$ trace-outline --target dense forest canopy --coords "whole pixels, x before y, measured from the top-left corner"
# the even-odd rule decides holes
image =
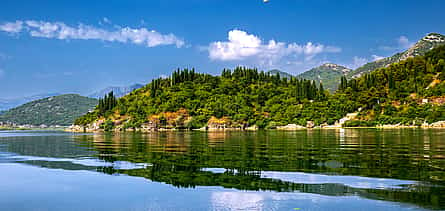
[[[424,56],[414,57],[398,63],[393,64],[385,68],[378,69],[359,78],[348,81],[343,77],[340,87],[340,92],[346,93],[352,99],[358,102],[360,106],[365,109],[360,115],[363,120],[370,121],[374,124],[399,124],[397,123],[418,125],[426,121],[430,123],[435,121],[444,120],[445,114],[444,98],[445,90],[445,47],[441,46],[429,52]]]
[[[233,70],[224,69],[220,76],[198,73],[193,69],[175,70],[169,78],[157,78],[147,85],[119,99],[111,106],[104,107],[99,105],[96,110],[76,120],[75,124],[84,125],[91,123],[100,118],[109,120],[108,124],[123,124],[124,128],[139,127],[144,123],[157,120],[159,126],[166,126],[188,128],[196,128],[204,126],[212,119],[219,119],[224,118],[225,123],[234,126],[243,127],[255,125],[261,128],[272,128],[278,125],[293,124],[306,125],[306,121],[313,121],[316,125],[325,124],[331,124],[343,117],[348,113],[360,110],[359,119],[367,122],[350,123],[360,125],[365,124],[369,126],[379,124],[420,124],[426,121],[430,122],[445,120],[445,109],[440,97],[445,94],[445,47],[441,46],[431,51],[424,56],[415,57],[374,71],[357,78],[349,80],[343,77],[338,91],[334,94],[330,94],[323,88],[323,84],[318,85],[314,82],[309,80],[293,78],[283,78],[278,74],[271,74],[245,67],[238,67]],[[425,103],[423,98],[428,98],[432,101],[439,99],[437,103]],[[106,98],[114,98],[112,94]]]

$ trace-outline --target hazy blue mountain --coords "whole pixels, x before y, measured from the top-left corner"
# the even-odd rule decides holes
[[[99,98],[103,98],[104,96],[105,95],[112,91],[114,92],[114,96],[119,97],[121,97],[127,94],[136,89],[138,89],[144,86],[145,85],[139,84],[134,84],[130,86],[121,86],[123,87],[115,86],[111,86],[89,95],[87,96],[89,97],[98,99]]]
[[[319,84],[321,81],[324,87],[324,88],[330,91],[335,91],[338,87],[339,82],[342,76],[346,75],[347,74],[352,70],[346,67],[340,65],[328,63],[327,63],[320,66],[307,71],[300,74],[297,77],[315,81]]]
[[[5,99],[0,99],[0,111],[5,111],[18,106],[26,103],[32,101],[40,99],[49,97],[54,96],[60,95],[60,93],[49,93],[45,94],[41,94],[24,97],[11,98]]]
[[[0,122],[10,122],[18,124],[24,124],[39,125],[43,124],[48,125],[71,125],[75,119],[85,114],[90,110],[94,109],[98,102],[96,99],[85,97],[75,94],[67,94],[63,95],[54,96],[32,101],[7,111],[0,115]]]
[[[286,72],[280,71],[282,70],[274,69],[267,72],[273,75],[279,74],[282,78],[289,78],[294,77],[294,76]]]

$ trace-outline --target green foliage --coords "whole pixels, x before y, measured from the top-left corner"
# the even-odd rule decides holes
[[[349,73],[347,77],[351,77],[365,74],[371,72],[380,68],[386,67],[392,64],[400,62],[409,57],[422,56],[426,55],[431,49],[439,47],[444,45],[445,43],[443,40],[445,39],[445,36],[440,34],[435,33],[431,33],[426,36],[429,37],[435,37],[435,40],[431,40],[430,38],[426,39],[424,38],[419,41],[411,48],[404,52],[396,54],[390,57],[384,58],[380,60],[374,61],[364,65]],[[441,55],[437,55],[437,57],[441,57]]]
[[[289,79],[293,77],[296,77],[286,72],[284,72],[280,70],[276,69],[274,69],[267,72],[268,73],[271,75],[280,75],[281,78],[285,78]]]
[[[372,121],[355,120],[349,120],[351,121],[347,121],[342,125],[345,127],[371,127],[376,126],[376,122]]]
[[[97,104],[98,100],[74,94],[67,94],[58,96],[46,98],[30,102],[15,108],[11,109],[0,116],[0,121],[6,122],[10,122],[18,124],[24,124],[39,125],[43,124],[48,125],[71,125],[75,119],[85,114]],[[97,116],[92,117],[90,114],[89,118],[94,120]]]
[[[114,126],[114,125],[113,121],[109,120],[107,120],[99,126],[101,127],[99,128],[103,129],[103,130],[108,132],[113,130]]]
[[[237,124],[247,126],[256,124],[262,127],[266,127],[269,121],[276,121],[287,124],[301,119],[301,122],[321,118],[318,122],[325,122],[329,113],[337,113],[333,116],[340,118],[348,111],[352,111],[353,106],[346,110],[336,111],[329,111],[328,105],[333,103],[337,99],[330,99],[329,94],[325,92],[322,84],[318,85],[314,82],[309,80],[293,78],[283,78],[279,75],[242,67],[238,67],[233,70],[223,69],[221,76],[214,76],[207,74],[197,73],[194,69],[190,70],[186,69],[174,71],[170,77],[156,79],[146,86],[131,93],[119,99],[117,105],[113,105],[111,111],[102,100],[95,111],[75,121],[82,124],[90,123],[99,117],[107,117],[117,109],[121,115],[130,116],[133,122],[148,122],[147,117],[164,112],[174,112],[182,108],[186,109],[193,118],[183,127],[190,128],[197,128],[205,126],[210,117],[214,116],[218,118],[228,117]],[[321,114],[314,113],[320,111],[327,111]],[[161,119],[161,125],[166,123]],[[317,109],[309,109],[315,107]]]
[[[97,111],[98,110],[100,115],[106,115],[107,113],[108,112],[113,110],[113,108],[117,106],[117,100],[113,93],[113,91],[110,92],[102,98],[99,99],[99,103],[97,107]]]
[[[96,120],[99,116],[98,112],[96,111],[92,111],[94,112],[90,112],[84,115],[79,117],[80,118],[75,119],[74,124],[76,125],[80,125],[84,126]]]
[[[298,76],[299,78],[303,78],[308,80],[312,80],[316,82],[318,84],[323,83],[327,90],[333,92],[338,89],[338,83],[341,79],[346,74],[351,71],[351,70],[343,66],[338,65],[334,64],[325,64],[318,67],[314,68],[299,75]]]
[[[430,123],[445,120],[445,105],[435,105],[430,103],[422,104],[422,99],[433,97],[440,97],[445,95],[445,82],[440,80],[444,70],[445,46],[441,46],[421,56],[408,59],[399,63],[393,64],[386,68],[378,69],[359,78],[350,80],[343,79],[338,92],[347,94],[351,99],[355,99],[361,108],[366,110],[360,114],[363,119],[373,119],[379,124],[392,124],[417,125],[421,122],[425,121]],[[397,106],[392,105],[397,103]]]
[[[185,109],[192,118],[188,121],[182,120],[178,127],[187,128],[198,128],[206,125],[207,121],[213,116],[217,118],[228,117],[234,123],[243,127],[256,124],[259,128],[274,128],[278,125],[293,124],[305,125],[307,121],[312,121],[317,125],[325,123],[332,124],[343,117],[348,113],[354,112],[361,108],[359,118],[363,121],[346,123],[350,126],[373,126],[377,124],[418,124],[423,121],[431,122],[445,119],[444,105],[421,104],[422,98],[445,95],[445,82],[439,79],[443,77],[445,66],[445,45],[435,49],[423,56],[411,58],[353,79],[348,81],[346,76],[341,76],[339,90],[332,95],[325,91],[324,84],[318,84],[310,80],[294,78],[283,78],[278,74],[272,74],[248,68],[238,67],[233,70],[223,69],[221,76],[197,73],[194,69],[190,70],[186,69],[173,72],[171,77],[154,79],[150,84],[127,95],[116,101],[112,95],[108,95],[98,106],[95,111],[80,118],[76,121],[82,124],[88,124],[100,117],[107,118],[118,111],[122,115],[130,117],[130,122],[126,123],[128,127],[135,127],[147,122],[150,116]],[[161,115],[159,119],[161,125],[167,125],[167,119]],[[107,105],[108,100],[113,103]]]

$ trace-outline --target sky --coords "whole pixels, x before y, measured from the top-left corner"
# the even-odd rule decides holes
[[[1,0],[0,5],[0,98],[14,98],[46,93],[77,93],[86,95],[109,86],[124,86],[136,83],[148,83],[154,78],[165,77],[178,68],[194,68],[199,72],[217,75],[224,68],[233,68],[239,65],[258,68],[264,70],[279,69],[295,75],[325,63],[335,63],[354,68],[366,63],[407,49],[429,32],[445,33],[445,22],[443,16],[445,1],[441,0],[271,0],[266,4],[261,0],[100,0],[95,1],[87,0],[66,1],[54,0]]]

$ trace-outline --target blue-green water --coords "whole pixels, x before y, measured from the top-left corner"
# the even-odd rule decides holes
[[[297,210],[445,210],[445,130],[405,129],[401,130],[347,129],[343,130],[305,130],[293,132],[217,132],[213,133],[193,132],[172,132],[143,134],[137,133],[113,134],[76,134],[57,132],[0,132],[0,210]]]

